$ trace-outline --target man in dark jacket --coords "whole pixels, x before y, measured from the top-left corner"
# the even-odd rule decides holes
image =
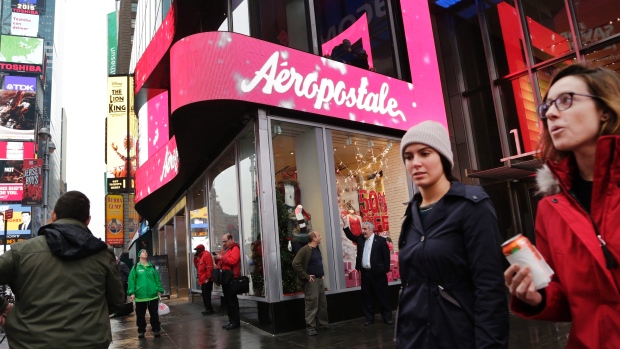
[[[366,320],[364,324],[366,326],[374,323],[375,317],[373,308],[375,296],[379,301],[382,318],[385,324],[391,325],[393,322],[391,318],[392,312],[389,306],[387,273],[390,267],[390,255],[388,246],[385,238],[374,234],[374,227],[372,223],[368,222],[362,222],[362,234],[356,237],[348,227],[348,220],[345,215],[342,219],[345,224],[343,229],[348,239],[357,244],[357,248],[356,269],[360,271],[361,275],[361,287],[364,304],[363,305]]]
[[[109,313],[122,309],[124,298],[123,287],[112,249],[93,235],[87,227],[90,220],[90,201],[85,195],[77,191],[69,191],[59,198],[52,213],[52,223],[40,228],[38,237],[11,245],[12,249],[0,257],[0,284],[9,284],[18,300],[6,317],[5,330],[10,348],[108,348],[112,340]]]
[[[298,287],[303,289],[305,294],[305,316],[307,333],[310,337],[317,335],[316,329],[328,329],[328,324],[327,305],[324,282],[324,271],[321,252],[319,248],[321,237],[318,232],[313,231],[308,234],[308,243],[301,248],[295,257],[292,263],[294,269],[297,275],[297,281]]]
[[[127,297],[128,279],[130,272],[130,268],[123,262],[117,257],[116,258],[117,266],[119,270],[124,290],[125,300],[124,308],[120,311],[114,313],[113,317],[119,317],[128,315],[133,312],[133,302],[126,303]]]

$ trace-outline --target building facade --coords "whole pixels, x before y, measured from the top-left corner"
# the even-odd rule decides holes
[[[137,37],[133,48],[139,47],[135,69],[136,110],[144,109],[145,118],[140,118],[140,136],[148,140],[140,150],[136,180],[136,208],[152,229],[146,235],[155,254],[168,256],[172,293],[184,297],[198,290],[190,252],[199,243],[217,252],[221,235],[230,232],[241,245],[243,274],[251,276],[250,294],[242,296],[245,306],[255,309],[246,320],[272,333],[303,327],[303,303],[289,268],[292,257],[303,241],[293,210],[301,204],[304,222],[325,235],[320,247],[326,267],[330,320],[335,321],[362,316],[358,278],[350,262],[355,253],[341,233],[340,217],[347,214],[350,222],[372,221],[378,233],[398,242],[402,213],[414,190],[403,169],[398,143],[407,128],[425,120],[437,120],[448,127],[455,159],[454,175],[465,183],[483,185],[495,205],[503,241],[519,233],[534,239],[533,224],[537,201],[534,186],[534,172],[542,165],[536,156],[539,127],[536,110],[554,72],[576,61],[618,69],[620,33],[620,10],[612,0],[580,1],[487,0],[441,1],[239,1],[231,6],[177,1],[165,13],[158,31]],[[392,307],[396,305],[399,276],[396,247],[389,276]],[[153,142],[156,129],[159,143]]]

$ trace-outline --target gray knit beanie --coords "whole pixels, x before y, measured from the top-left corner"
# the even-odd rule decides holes
[[[445,127],[440,123],[433,121],[424,121],[415,126],[411,127],[402,138],[400,147],[401,155],[404,163],[404,150],[411,144],[418,143],[428,145],[446,158],[450,162],[452,170],[454,163],[449,136]]]

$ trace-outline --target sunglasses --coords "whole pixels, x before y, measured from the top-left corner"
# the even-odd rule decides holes
[[[555,105],[556,109],[559,111],[564,111],[568,109],[572,106],[573,100],[575,95],[579,96],[588,97],[601,100],[600,97],[592,95],[576,93],[572,92],[566,92],[559,95],[556,99],[550,100],[542,104],[537,107],[538,116],[543,120],[547,120],[547,113],[551,105]]]

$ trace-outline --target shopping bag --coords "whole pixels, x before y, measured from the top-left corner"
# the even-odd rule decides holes
[[[165,315],[169,313],[170,311],[169,307],[164,303],[160,299],[158,307],[158,314],[161,315]]]

